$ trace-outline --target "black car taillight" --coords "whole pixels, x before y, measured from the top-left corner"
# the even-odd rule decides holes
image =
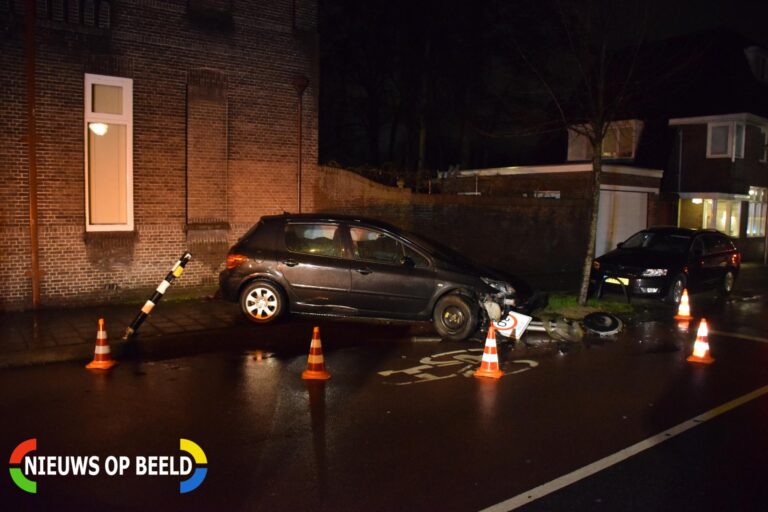
[[[228,254],[226,261],[226,267],[229,271],[237,267],[249,259],[245,256],[240,254]]]

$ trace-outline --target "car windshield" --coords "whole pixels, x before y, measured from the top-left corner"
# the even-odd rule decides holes
[[[622,249],[638,249],[661,252],[681,254],[687,252],[691,239],[689,235],[674,233],[666,233],[658,232],[644,231],[636,234],[631,237],[622,244]]]

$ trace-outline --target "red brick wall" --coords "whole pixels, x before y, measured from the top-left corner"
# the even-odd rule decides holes
[[[133,291],[154,288],[189,244],[187,237],[187,74],[191,69],[210,68],[227,76],[226,184],[228,233],[226,243],[231,243],[261,215],[296,208],[297,94],[293,84],[297,74],[310,78],[303,100],[303,145],[305,210],[314,206],[311,195],[317,158],[317,75],[315,39],[316,0],[297,0],[296,23],[292,17],[294,0],[270,0],[222,2],[192,2],[197,5],[226,8],[220,18],[190,15],[187,0],[129,0],[111,2],[110,30],[68,23],[59,13],[51,20],[46,12],[38,12],[36,51],[40,250],[42,304],[51,305],[115,299]],[[85,232],[83,118],[83,82],[85,72],[133,78],[134,234],[93,234]],[[31,281],[24,273],[29,267],[26,120],[26,84],[22,16],[11,14],[6,3],[0,4],[0,18],[9,22],[0,41],[0,103],[3,107],[0,129],[0,309],[30,305]],[[175,288],[212,284],[223,261],[220,243],[206,259],[194,258]],[[205,204],[205,189],[195,191],[200,204]],[[61,1],[51,0],[56,13]],[[210,194],[222,194],[211,186]]]

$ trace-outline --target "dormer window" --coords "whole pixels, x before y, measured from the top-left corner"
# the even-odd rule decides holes
[[[634,159],[643,123],[637,120],[625,120],[611,123],[606,132],[603,142],[602,156],[606,159]],[[569,133],[568,161],[591,160],[592,156],[592,147],[587,137],[571,129]]]

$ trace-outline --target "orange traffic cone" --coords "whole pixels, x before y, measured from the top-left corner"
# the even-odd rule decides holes
[[[497,351],[495,329],[491,321],[488,331],[483,355],[480,368],[474,372],[474,377],[480,377],[493,378],[497,379],[503,376],[504,372],[500,370]]]
[[[692,355],[687,358],[687,361],[707,364],[711,364],[714,360],[709,354],[709,344],[707,340],[708,332],[708,328],[706,320],[702,319],[698,329],[697,336],[694,345]]]
[[[112,359],[110,347],[108,341],[107,333],[104,328],[104,319],[100,318],[98,322],[98,328],[94,353],[94,360],[85,367],[89,369],[109,369],[118,363]]]
[[[307,366],[305,370],[302,374],[302,379],[309,380],[313,379],[322,380],[326,380],[331,378],[331,375],[325,370],[321,342],[319,332],[319,327],[315,326],[313,330],[313,335],[309,352]]]
[[[690,320],[693,318],[691,315],[689,300],[687,289],[684,289],[679,306],[677,316],[676,314],[674,318],[678,320]]]

